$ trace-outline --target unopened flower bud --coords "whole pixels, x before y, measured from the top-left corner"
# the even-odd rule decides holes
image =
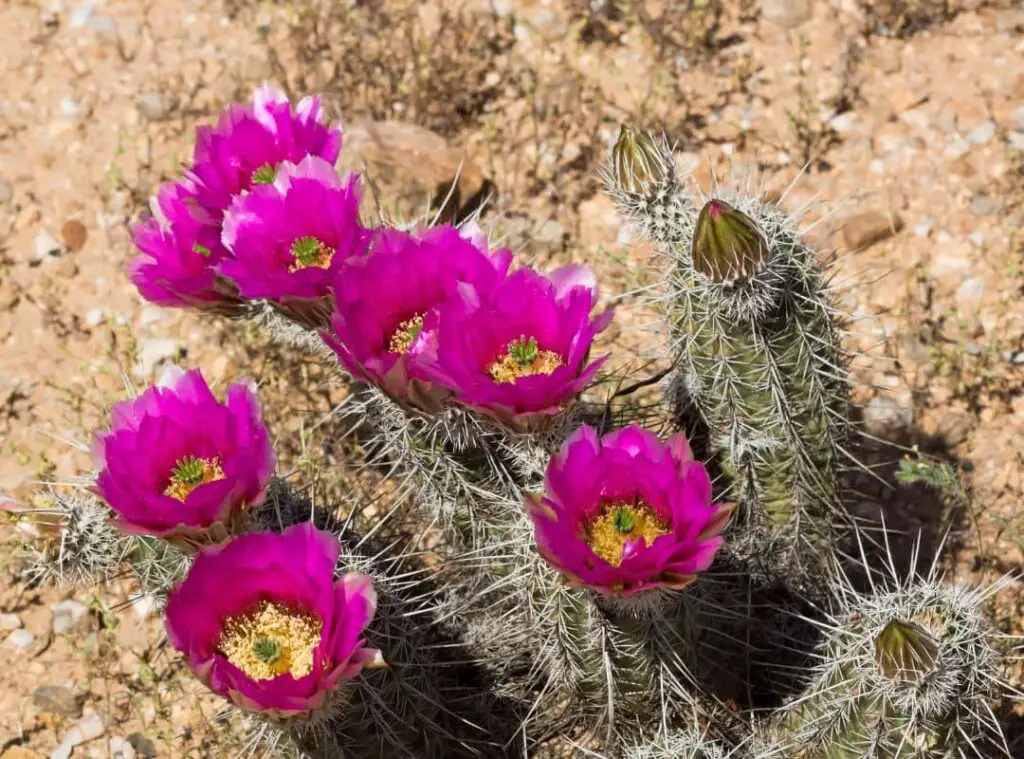
[[[667,156],[650,135],[623,124],[612,154],[612,166],[616,185],[623,191],[640,193],[647,184],[661,182],[668,174]]]
[[[723,283],[752,276],[762,270],[769,257],[769,246],[763,234],[751,218],[722,200],[713,199],[704,206],[699,214],[693,239],[692,253],[694,269],[716,282]]]
[[[917,624],[893,619],[885,627],[875,639],[875,659],[880,672],[890,681],[916,682],[935,669],[938,646],[929,633]]]

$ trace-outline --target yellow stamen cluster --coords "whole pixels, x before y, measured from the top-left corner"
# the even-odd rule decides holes
[[[329,268],[335,250],[318,239],[308,236],[297,239],[292,243],[290,251],[296,261],[289,268],[289,272],[293,273],[303,269],[313,267],[324,269]]]
[[[672,531],[649,506],[638,500],[634,502],[618,502],[606,504],[601,511],[587,526],[583,537],[596,554],[614,566],[621,565],[623,551],[627,541],[635,541],[643,537],[648,546],[659,536],[668,534]]]
[[[225,621],[218,647],[220,651],[228,660],[255,681],[268,680],[287,673],[296,678],[304,677],[312,671],[315,650],[321,641],[322,621],[302,612],[297,612],[276,603],[265,602],[255,610]]]
[[[388,348],[390,352],[400,354],[406,354],[418,336],[423,326],[424,320],[424,314],[418,314],[407,320],[401,322],[393,334],[390,339]]]
[[[224,479],[225,475],[218,457],[203,459],[192,457],[185,457],[177,462],[175,468],[172,472],[170,482],[162,493],[184,503],[189,494],[200,485]]]
[[[522,377],[550,374],[565,363],[557,353],[539,349],[534,338],[527,341],[525,337],[509,344],[505,352],[488,367],[488,372],[495,381],[501,383],[511,383]]]

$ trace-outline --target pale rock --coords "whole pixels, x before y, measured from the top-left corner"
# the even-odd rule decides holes
[[[164,309],[151,306],[144,306],[141,311],[138,322],[140,326],[149,326],[157,323],[165,318],[165,314]]]
[[[27,648],[32,644],[35,639],[35,635],[31,632],[25,629],[16,629],[4,640],[4,647],[10,649],[18,650]]]
[[[96,711],[88,710],[83,716],[68,732],[59,746],[50,755],[50,759],[70,759],[72,753],[76,747],[102,736],[106,732],[102,717]]]
[[[131,602],[134,612],[139,620],[145,620],[159,610],[159,603],[155,596],[151,594],[144,594],[136,597]]]
[[[139,346],[138,355],[137,373],[143,377],[151,377],[156,368],[163,362],[176,359],[180,351],[180,345],[177,340],[169,338],[153,338],[142,341]]]
[[[93,327],[97,326],[102,323],[104,316],[104,310],[99,307],[94,307],[87,311],[84,316],[84,322],[86,326]]]
[[[148,92],[137,95],[135,99],[135,106],[141,116],[148,121],[153,122],[163,121],[169,117],[177,104],[175,98],[165,93],[159,92]]]
[[[969,205],[969,209],[972,214],[980,216],[991,215],[998,213],[1001,209],[1000,204],[990,196],[979,194],[972,199]]]
[[[811,18],[811,0],[758,0],[762,16],[765,20],[784,28],[795,28]]]
[[[54,604],[50,607],[53,613],[53,632],[58,635],[71,632],[88,612],[88,606],[72,599],[67,599]]]
[[[992,121],[987,121],[971,130],[967,137],[968,141],[974,145],[979,146],[984,144],[990,140],[995,136],[997,129],[996,124]]]
[[[986,289],[986,282],[983,277],[977,276],[963,281],[956,291],[955,297],[958,307],[964,311],[971,311],[975,310],[983,299]]]
[[[41,263],[59,257],[64,250],[63,245],[53,237],[44,232],[37,235],[35,239],[35,254],[34,261]]]
[[[886,393],[880,393],[865,406],[863,412],[865,422],[869,430],[876,431],[884,431],[910,427],[913,422],[913,410],[896,398]]]
[[[935,225],[935,221],[932,217],[928,216],[913,226],[913,232],[916,237],[923,238],[927,238],[931,232]]]
[[[129,741],[118,736],[110,737],[109,745],[108,743],[110,759],[136,759],[137,755],[135,749]]]
[[[18,615],[13,613],[2,613],[0,616],[0,631],[11,631],[19,629],[23,627],[23,623]]]

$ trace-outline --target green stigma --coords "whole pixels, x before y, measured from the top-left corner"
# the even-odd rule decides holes
[[[617,508],[613,515],[613,525],[616,531],[623,534],[632,532],[635,526],[635,521],[634,516],[629,509],[623,508]]]
[[[277,168],[270,164],[264,164],[257,169],[251,176],[251,183],[254,185],[268,185],[274,182],[276,175]]]
[[[272,665],[280,659],[281,653],[281,647],[278,642],[266,636],[260,636],[253,645],[252,652],[261,661],[268,665]]]
[[[177,461],[171,475],[171,482],[188,486],[194,486],[202,483],[204,476],[206,464],[203,460],[193,456],[185,456]]]
[[[518,364],[524,367],[531,366],[537,358],[538,352],[538,344],[536,338],[532,337],[528,339],[523,335],[519,339],[511,342],[508,347],[508,355]]]
[[[205,257],[209,257],[212,252],[210,248],[206,246],[196,243],[192,247],[193,252]]]
[[[298,239],[294,241],[291,247],[291,253],[299,263],[307,266],[311,266],[317,263],[321,255],[322,248],[322,244],[316,237],[307,236]]]

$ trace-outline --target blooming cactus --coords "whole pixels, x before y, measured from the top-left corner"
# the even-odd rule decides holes
[[[188,173],[199,189],[199,201],[204,208],[218,215],[226,210],[237,195],[256,186],[272,183],[281,164],[285,162],[299,163],[307,156],[316,156],[333,165],[340,153],[342,142],[342,130],[322,124],[323,111],[320,97],[308,97],[302,100],[294,110],[284,93],[271,85],[266,84],[256,90],[249,106],[233,105],[222,114],[216,126],[200,126],[197,130],[192,166]]]
[[[334,580],[334,569],[341,550],[338,539],[308,523],[293,526],[281,533],[250,533],[200,551],[185,580],[169,593],[164,620],[171,644],[186,656],[189,666],[201,682],[242,709],[280,720],[310,718],[328,707],[340,684],[356,676],[365,666],[379,662],[379,651],[367,647],[362,635],[375,614],[376,596],[370,577],[352,572]]]
[[[117,515],[120,527],[128,532],[157,535],[189,546],[224,538],[241,510],[260,502],[274,470],[275,458],[254,391],[244,383],[230,386],[225,404],[213,395],[199,371],[170,370],[159,386],[151,387],[134,400],[114,405],[112,430],[97,437],[93,452],[101,469],[96,482],[97,490]]]
[[[506,274],[512,258],[512,253],[505,248],[489,255],[474,226],[460,231],[446,224],[414,235],[394,230],[379,231],[376,235],[368,256],[349,259],[339,272],[334,289],[335,310],[332,320],[332,334],[323,334],[324,339],[351,373],[376,384],[397,401],[429,408],[438,394],[417,379],[415,366],[410,366],[408,358],[416,353],[416,345],[424,339],[423,326],[441,304],[454,295],[462,282],[481,292],[490,292]]]
[[[310,156],[297,164],[285,163],[280,166],[272,183],[256,187],[250,192],[237,197],[225,216],[222,240],[233,256],[220,263],[219,272],[234,281],[242,295],[249,298],[316,300],[328,296],[333,278],[349,257],[364,253],[367,233],[359,223],[359,191],[357,174],[343,180],[328,161]]]
[[[545,496],[532,498],[527,502],[534,523],[538,552],[573,583],[606,595],[625,596],[656,587],[682,588],[694,581],[696,574],[708,568],[723,541],[719,534],[727,524],[731,510],[711,502],[711,483],[703,465],[694,460],[684,435],[675,435],[664,443],[651,433],[634,426],[600,437],[592,427],[584,425],[571,436],[559,454],[548,463]]]
[[[152,202],[152,215],[132,227],[133,242],[142,254],[129,261],[128,273],[142,296],[147,300],[162,306],[189,307],[230,312],[240,303],[232,286],[216,276],[214,267],[228,255],[221,243],[219,222],[199,205],[195,186],[189,182],[164,184]]]
[[[424,325],[428,337],[414,347],[413,358],[425,378],[450,389],[455,400],[493,417],[515,431],[535,429],[573,403],[607,357],[588,361],[593,338],[612,320],[610,309],[591,319],[590,313],[597,298],[596,277],[588,267],[572,265],[560,268],[547,277],[525,267],[506,277],[488,293],[469,286],[463,287]]]

